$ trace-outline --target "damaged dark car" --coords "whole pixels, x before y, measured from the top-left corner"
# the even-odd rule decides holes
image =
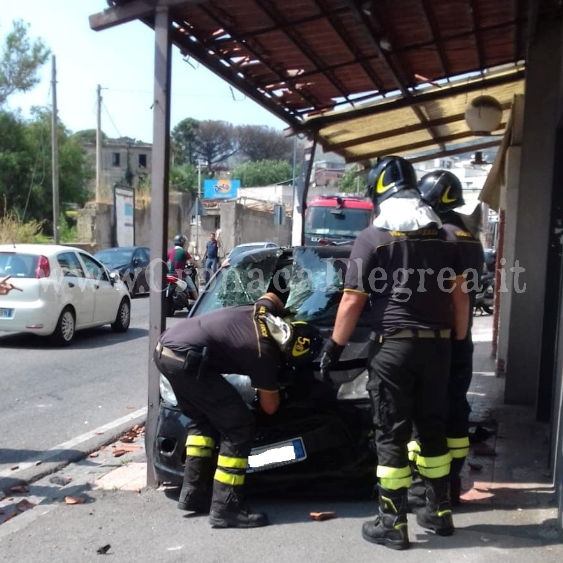
[[[366,389],[367,377],[366,368],[370,333],[368,305],[363,313],[337,370],[331,372],[330,381],[323,381],[318,370],[318,363],[299,371],[289,366],[281,370],[280,379],[284,397],[282,407],[273,415],[269,416],[257,411],[257,433],[249,461],[247,480],[250,487],[286,487],[306,483],[320,485],[338,480],[362,482],[369,488],[375,480],[376,460],[369,397]],[[241,255],[229,267],[219,270],[200,297],[189,316],[196,316],[224,307],[253,303],[273,283],[287,293],[288,320],[306,321],[314,324],[326,338],[330,335],[341,297],[350,248],[328,246],[260,250]],[[182,483],[188,420],[181,412],[169,382],[161,374],[160,389],[160,407],[154,454],[156,475],[159,481],[174,484]],[[236,374],[224,374],[228,381],[234,385],[251,408],[255,393],[248,377]]]

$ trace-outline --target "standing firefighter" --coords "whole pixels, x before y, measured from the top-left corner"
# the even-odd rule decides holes
[[[459,213],[453,211],[465,204],[460,180],[450,171],[438,170],[425,175],[418,184],[423,199],[440,215],[444,227],[457,241],[466,268],[471,312],[473,310],[479,277],[483,270],[484,255],[482,246],[476,234],[472,233]],[[450,474],[450,491],[452,505],[459,505],[461,484],[460,474],[469,450],[469,423],[470,407],[466,397],[471,382],[473,366],[473,345],[471,333],[472,315],[470,315],[470,323],[467,337],[462,340],[453,339],[451,343],[452,349],[450,376],[448,386],[448,411],[447,438],[452,460]]]
[[[295,356],[301,361],[319,352],[322,340],[316,331],[306,323],[288,324],[278,316],[283,309],[283,302],[274,293],[267,293],[254,304],[222,309],[182,321],[163,333],[155,350],[154,359],[158,368],[169,380],[183,413],[192,420],[188,430],[184,479],[178,505],[180,509],[197,512],[210,512],[210,522],[214,527],[225,528],[229,527],[248,528],[268,525],[267,515],[260,513],[251,513],[245,501],[243,486],[255,427],[255,415],[236,390],[221,374],[230,373],[248,375],[257,389],[260,408],[267,414],[273,414],[278,408],[280,401],[277,376],[282,355]],[[215,445],[219,443],[219,453],[215,467]]]
[[[409,548],[407,522],[407,492],[412,480],[407,451],[414,422],[420,435],[421,451],[418,461],[426,486],[427,504],[417,515],[418,524],[442,535],[451,535],[454,529],[450,509],[448,477],[451,459],[446,440],[446,394],[450,357],[450,335],[453,326],[457,338],[463,339],[467,330],[468,300],[456,276],[461,273],[456,246],[442,229],[439,217],[420,199],[414,167],[401,157],[386,157],[369,173],[368,184],[378,216],[373,225],[362,232],[354,243],[345,282],[345,292],[339,307],[332,337],[324,347],[321,359],[321,370],[327,373],[337,362],[352,333],[366,302],[370,298],[373,331],[368,363],[369,381],[367,387],[372,401],[378,459],[377,475],[379,479],[379,511],[375,520],[364,523],[361,535],[368,541],[396,549]]]

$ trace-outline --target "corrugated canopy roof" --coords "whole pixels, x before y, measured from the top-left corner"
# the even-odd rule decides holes
[[[480,93],[494,95],[507,109],[514,94],[523,91],[523,67],[529,30],[534,30],[537,19],[550,16],[561,8],[556,0],[198,0],[108,0],[109,10],[91,16],[91,28],[100,30],[137,18],[153,26],[155,6],[169,6],[173,26],[173,40],[184,55],[192,57],[285,121],[294,130],[318,135],[325,149],[334,150],[352,161],[362,161],[381,154],[446,153],[469,136],[462,115],[469,100]],[[483,140],[482,145],[489,146],[495,138]]]

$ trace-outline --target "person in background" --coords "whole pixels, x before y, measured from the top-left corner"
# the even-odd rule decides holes
[[[187,286],[185,291],[190,299],[195,300],[198,298],[198,291],[193,281],[186,273],[186,267],[188,263],[192,258],[188,251],[184,248],[186,241],[186,237],[178,233],[173,239],[174,247],[168,253],[168,269],[169,273],[186,282]]]
[[[205,283],[207,283],[212,275],[217,271],[218,263],[218,251],[220,247],[220,242],[216,238],[215,232],[211,232],[209,236],[209,240],[206,244],[206,249],[204,254],[203,259],[205,270]]]

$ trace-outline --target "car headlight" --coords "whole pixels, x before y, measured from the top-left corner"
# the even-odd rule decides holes
[[[250,377],[244,375],[236,374],[223,374],[223,376],[239,393],[243,399],[247,403],[252,403],[256,394],[256,390],[252,384]]]
[[[160,381],[159,385],[160,391],[160,395],[163,401],[174,407],[178,405],[177,399],[171,385],[169,381],[164,375],[160,374]]]
[[[337,400],[364,400],[369,399],[369,394],[366,388],[368,380],[368,370],[363,370],[357,377],[352,380],[341,385],[337,393]]]

